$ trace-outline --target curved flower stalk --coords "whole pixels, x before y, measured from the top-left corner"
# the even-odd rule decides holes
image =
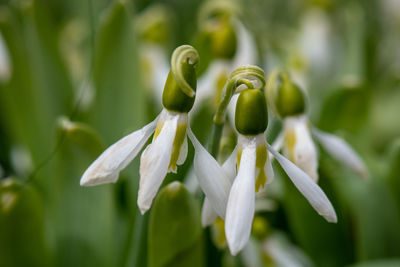
[[[170,34],[170,19],[169,14],[170,10],[167,9],[167,7],[160,4],[156,4],[148,8],[140,14],[136,22],[136,27],[141,37],[142,42],[140,46],[142,66],[145,77],[146,86],[151,89],[154,98],[156,103],[161,103],[165,79],[166,81],[169,71],[169,66],[168,57],[164,46],[168,41]]]
[[[239,12],[238,7],[234,5],[231,1],[208,1],[203,7],[199,15],[199,25],[201,25],[201,31],[210,36],[211,50],[210,52],[214,58],[207,70],[199,79],[196,101],[196,103],[202,103],[207,99],[218,99],[220,93],[221,81],[224,83],[229,75],[235,68],[245,65],[253,65],[257,62],[256,51],[257,51],[254,39],[242,23],[237,17]],[[234,120],[234,109],[237,98],[233,98],[229,110],[230,117]],[[197,111],[196,106],[193,112]]]
[[[245,245],[249,239],[255,208],[255,192],[273,180],[273,172],[271,164],[271,159],[267,151],[272,153],[297,188],[302,193],[317,212],[330,222],[336,222],[337,218],[333,207],[324,193],[319,187],[308,175],[287,159],[274,150],[266,141],[264,133],[268,123],[268,116],[265,97],[262,91],[265,83],[263,71],[257,67],[251,66],[239,68],[233,72],[225,88],[224,95],[214,118],[215,125],[224,125],[226,114],[226,109],[233,94],[240,92],[236,106],[235,125],[239,134],[237,148],[231,157],[237,157],[237,174],[231,187],[228,171],[219,166],[220,175],[216,175],[216,171],[205,168],[203,164],[195,159],[194,163],[200,185],[212,207],[222,219],[225,219],[225,231],[228,245],[232,254],[236,255]],[[216,181],[225,181],[227,188],[215,187]],[[235,173],[234,164],[226,164],[233,167],[233,173]],[[225,205],[227,212],[221,211]],[[229,191],[226,199],[226,191]]]
[[[149,209],[156,194],[164,179],[168,172],[177,172],[177,165],[183,164],[187,155],[187,132],[191,133],[188,123],[188,113],[194,102],[194,98],[185,94],[195,92],[196,84],[196,78],[195,69],[199,59],[197,52],[193,47],[185,45],[176,48],[172,56],[172,66],[166,82],[163,97],[163,109],[160,115],[153,121],[141,129],[134,132],[123,138],[103,152],[89,167],[82,176],[80,183],[84,186],[90,186],[108,183],[113,183],[117,181],[120,171],[126,167],[138,154],[152,134],[154,134],[152,143],[146,147],[141,156],[140,163],[140,181],[138,197],[138,205],[143,215]],[[187,87],[185,89],[181,88],[183,84]]]
[[[291,82],[287,74],[278,70],[274,70],[270,75],[267,85],[267,98],[273,113],[283,119],[283,129],[273,145],[276,150],[282,149],[285,156],[288,158],[310,176],[316,183],[318,180],[318,154],[317,149],[312,137],[314,137],[330,155],[363,177],[368,177],[368,172],[363,162],[353,149],[342,139],[334,135],[326,133],[312,127],[306,114],[306,102],[305,97],[300,88]]]

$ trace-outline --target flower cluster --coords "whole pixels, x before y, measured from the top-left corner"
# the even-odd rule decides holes
[[[137,203],[142,213],[150,209],[152,202],[168,172],[177,172],[177,165],[181,165],[186,159],[188,149],[187,135],[195,148],[194,167],[198,182],[205,196],[202,214],[202,222],[204,226],[211,224],[219,217],[223,220],[227,242],[232,254],[235,255],[244,248],[249,239],[255,211],[255,193],[273,180],[274,174],[271,162],[274,157],[296,187],[304,196],[315,210],[329,222],[336,222],[337,218],[333,207],[325,194],[317,184],[317,163],[316,150],[310,136],[311,131],[304,110],[305,103],[303,95],[299,89],[288,81],[286,76],[281,75],[282,81],[279,88],[271,85],[278,76],[273,76],[266,85],[263,69],[253,66],[241,66],[234,70],[228,78],[214,118],[213,141],[211,145],[210,153],[202,146],[191,130],[188,117],[195,102],[196,90],[196,68],[199,58],[197,51],[191,46],[186,45],[176,48],[171,59],[171,69],[166,80],[162,97],[163,108],[159,116],[149,124],[123,138],[103,152],[86,170],[81,180],[81,185],[90,186],[117,181],[120,172],[139,154],[152,134],[153,141],[145,148],[140,159],[140,183]],[[226,120],[228,107],[234,95],[238,96],[235,109],[234,127],[237,133],[237,146],[222,166],[217,162],[221,132]],[[343,140],[315,129],[312,132],[331,154],[341,157],[343,152],[347,154],[346,162],[360,172],[365,172],[362,162]],[[267,84],[268,103],[273,112],[284,119],[284,128],[283,133],[274,146],[268,144],[265,134],[268,124],[268,109],[264,89]],[[282,146],[288,159],[277,152]]]

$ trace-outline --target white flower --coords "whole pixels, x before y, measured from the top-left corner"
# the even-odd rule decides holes
[[[141,49],[141,53],[142,61],[144,65],[144,69],[146,77],[145,81],[148,81],[147,87],[151,89],[156,103],[162,103],[162,96],[165,82],[167,78],[169,71],[169,64],[167,56],[162,46],[161,45],[151,44],[146,42]]]
[[[283,143],[283,152],[284,156],[292,161],[296,165],[309,175],[316,183],[318,179],[318,174],[317,170],[318,166],[318,156],[316,147],[312,139],[309,125],[307,116],[302,115],[300,116],[294,116],[285,118],[283,122],[284,126],[283,133],[284,142]]]
[[[186,131],[188,128],[188,113],[172,112],[164,108],[158,118],[141,129],[134,132],[123,138],[103,152],[89,167],[82,176],[80,183],[83,186],[92,186],[107,183],[114,183],[118,178],[119,172],[127,166],[139,153],[149,138],[154,133],[153,142],[146,148],[142,154],[140,162],[140,183],[138,197],[138,205],[143,215],[149,209],[154,198],[159,188],[168,172],[176,172],[176,164],[180,165],[185,161],[187,153],[187,148]]]
[[[302,115],[298,116],[291,116],[284,119],[283,123],[284,127],[282,132],[274,143],[273,147],[277,150],[283,149],[284,155],[305,172],[316,182],[318,181],[318,156],[317,149],[312,138],[312,134],[317,139],[322,146],[331,156],[357,173],[364,177],[368,177],[368,172],[363,162],[353,149],[342,139],[334,135],[326,133],[316,129],[311,129],[311,128],[307,115]]]
[[[255,209],[255,192],[267,183],[273,181],[273,172],[271,164],[271,157],[268,156],[267,149],[272,153],[297,188],[305,197],[317,212],[330,222],[337,222],[336,214],[330,202],[324,193],[319,187],[308,175],[287,159],[274,150],[271,146],[267,144],[263,133],[253,136],[239,135],[237,152],[238,169],[238,173],[230,189],[230,178],[226,171],[221,167],[216,166],[210,168],[207,162],[203,162],[195,159],[194,165],[201,188],[205,193],[210,205],[217,213],[221,218],[225,219],[225,226],[226,236],[231,253],[235,255],[245,246],[249,238]],[[223,208],[226,204],[226,217]]]
[[[225,84],[225,81],[233,70],[240,66],[253,65],[257,62],[257,56],[255,52],[257,49],[254,39],[251,34],[239,20],[235,19],[233,21],[234,30],[237,34],[238,45],[235,55],[231,60],[223,59],[219,59],[213,60],[205,73],[199,78],[196,100],[192,113],[197,113],[200,106],[198,103],[203,103],[205,100],[218,98],[217,96],[218,92],[217,89],[221,89],[223,88],[218,88],[221,82]],[[237,98],[236,94],[231,100],[229,105],[228,112],[229,116],[233,119],[235,114],[235,109]]]

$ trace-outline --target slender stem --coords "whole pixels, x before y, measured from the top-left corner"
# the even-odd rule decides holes
[[[212,138],[208,149],[210,153],[213,157],[217,159],[219,151],[220,143],[221,138],[223,129],[223,124],[215,124],[214,122],[212,130]]]
[[[264,71],[258,67],[254,66],[241,66],[234,70],[229,77],[225,85],[222,97],[214,117],[213,124],[212,135],[210,144],[209,151],[213,157],[217,159],[219,150],[220,142],[222,134],[223,127],[226,119],[226,114],[227,108],[232,97],[236,93],[238,93],[239,86],[244,85],[246,89],[250,89],[263,90],[264,86],[265,86]]]

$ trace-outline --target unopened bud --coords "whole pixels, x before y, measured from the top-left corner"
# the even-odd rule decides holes
[[[240,93],[236,106],[235,123],[236,128],[238,132],[244,135],[254,135],[262,133],[266,130],[268,123],[268,115],[265,97],[262,91],[254,89],[249,89]]]

